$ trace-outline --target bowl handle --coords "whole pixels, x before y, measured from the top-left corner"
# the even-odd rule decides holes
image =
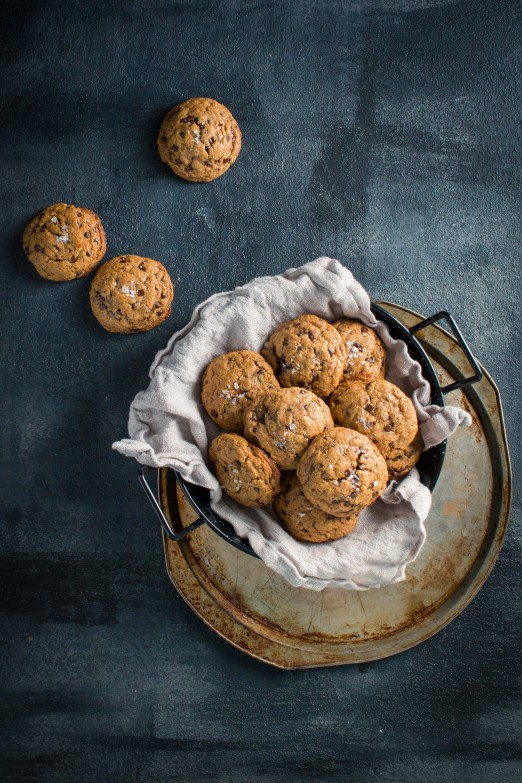
[[[409,331],[413,334],[439,321],[443,320],[447,322],[457,342],[463,351],[471,366],[474,372],[473,376],[454,382],[440,389],[445,394],[468,385],[478,382],[482,379],[482,372],[478,363],[472,353],[467,343],[455,321],[449,312],[445,311],[441,311],[429,317],[410,327]]]
[[[153,469],[146,466],[138,469],[138,480],[163,528],[164,531],[168,538],[174,541],[179,541],[206,522],[204,518],[200,517],[188,526],[177,532],[172,527],[169,521],[165,515],[146,479],[146,473]]]

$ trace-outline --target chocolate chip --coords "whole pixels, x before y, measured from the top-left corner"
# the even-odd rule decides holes
[[[140,271],[145,271],[146,267],[144,262],[140,262],[139,266],[138,264],[138,269],[142,270]]]
[[[214,409],[211,409],[210,414],[212,417],[216,418],[218,416],[218,412]]]
[[[137,295],[140,296],[144,296],[145,292],[144,289],[140,289],[139,291],[138,289]]]
[[[370,404],[365,407],[365,409],[366,411],[372,413],[374,409],[374,407]]]
[[[384,430],[384,432],[389,432],[394,430],[394,426],[393,423],[389,423],[383,428]]]
[[[172,150],[177,152],[179,150],[179,146],[175,144],[172,144],[171,147]]]
[[[90,235],[90,231],[86,231],[85,233],[84,231],[84,237],[86,238],[90,238],[91,234]]]
[[[45,252],[43,247],[41,245],[37,244],[35,244],[34,249],[38,252],[43,253]]]
[[[361,328],[361,332],[364,333],[368,332],[368,327],[367,327],[363,325]]]

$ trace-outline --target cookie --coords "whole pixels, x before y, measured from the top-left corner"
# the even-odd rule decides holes
[[[174,293],[172,283],[168,273],[162,264],[154,260],[133,255],[120,255],[106,262],[97,272],[92,282],[90,292],[90,302],[93,313],[99,322],[107,331],[115,333],[131,333],[147,331],[159,325],[169,317]]]
[[[66,281],[85,276],[100,262],[106,252],[106,237],[100,218],[90,209],[59,203],[48,207],[41,211],[29,222],[24,231],[22,240],[24,251],[40,276],[53,281]]]
[[[207,365],[203,375],[201,397],[205,409],[214,422],[224,429],[235,431],[243,431],[245,407],[261,392],[270,389],[279,388],[279,384],[271,368],[259,353],[248,350],[240,350],[218,356]]]
[[[267,340],[261,352],[276,374],[283,387],[301,387],[309,389],[321,398],[327,397],[341,381],[346,363],[346,350],[340,334],[331,324],[313,315],[303,315],[280,325]]]
[[[392,450],[385,454],[385,459],[388,469],[389,479],[399,480],[409,473],[419,460],[423,450],[423,442],[419,431],[413,442],[401,450]]]
[[[274,499],[274,510],[278,518],[288,533],[298,540],[316,543],[335,540],[343,537],[353,531],[357,523],[357,513],[343,518],[331,515],[314,506],[307,498],[303,492],[296,475],[292,473],[287,475],[283,481],[280,494]]]
[[[330,409],[335,422],[340,426],[351,428],[369,437],[377,446],[385,457],[390,450],[402,449],[411,444],[417,433],[418,425],[416,412],[412,402],[400,389],[384,379],[368,382],[355,381],[344,383],[335,390],[329,401]]]
[[[358,380],[371,381],[385,376],[385,361],[386,355],[384,346],[380,339],[375,331],[358,320],[348,319],[342,319],[332,324],[339,332],[345,344],[347,352],[347,358],[344,373],[345,380]]]
[[[230,111],[222,104],[210,98],[192,98],[172,108],[164,118],[161,124],[157,140],[160,157],[179,177],[192,182],[206,182],[214,180],[226,172],[238,157],[241,147],[241,131]]]
[[[245,409],[244,428],[245,437],[260,446],[272,458],[279,468],[286,470],[295,469],[301,455],[314,437],[334,425],[327,404],[308,390],[295,388],[272,389],[262,393]]]
[[[386,464],[381,454],[367,437],[351,429],[335,427],[316,437],[304,452],[297,466],[297,476],[306,497],[316,506],[327,513],[340,517],[350,516],[368,506],[380,496],[386,486],[388,475]]]
[[[272,460],[259,448],[253,445],[237,434],[223,433],[213,440],[209,449],[209,459],[218,480],[226,494],[242,505],[250,507],[262,507],[270,504],[278,493],[280,488],[280,472]]]

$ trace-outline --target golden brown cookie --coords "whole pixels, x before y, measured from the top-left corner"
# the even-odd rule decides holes
[[[295,469],[300,456],[313,438],[320,433],[333,426],[333,421],[326,403],[308,390],[296,388],[283,388],[262,392],[245,410],[245,437],[262,447],[280,468],[286,470]]]
[[[240,350],[218,356],[208,364],[203,374],[201,395],[203,404],[207,412],[214,422],[224,429],[239,431],[243,430],[245,407],[261,391],[280,387],[271,368],[259,353],[248,350]]]
[[[288,533],[298,540],[317,543],[339,539],[352,532],[357,523],[357,514],[342,518],[334,516],[323,511],[312,504],[304,494],[296,476],[292,473],[287,475],[283,481],[280,494],[274,499],[274,511]]]
[[[297,476],[305,495],[315,506],[332,515],[342,517],[353,515],[369,505],[381,495],[387,483],[388,473],[384,459],[377,449],[367,437],[351,429],[335,427],[314,438],[302,456],[297,467]]]
[[[249,443],[242,437],[236,434],[224,433],[215,438],[212,442],[209,449],[209,458],[219,483],[228,495],[240,504],[250,507],[262,507],[270,504],[278,493],[280,488],[280,472],[272,460],[259,448]]]
[[[412,443],[400,450],[391,450],[385,454],[385,459],[388,469],[390,479],[399,480],[409,473],[419,460],[423,450],[423,442],[419,431]]]
[[[186,180],[194,182],[206,182],[214,180],[226,172],[238,157],[241,147],[241,132],[234,117],[224,105],[210,98],[192,98],[172,108],[164,118],[161,124],[157,141],[160,157],[177,175]]]
[[[331,324],[339,331],[345,344],[347,352],[347,357],[344,374],[346,380],[358,380],[371,381],[385,376],[385,361],[386,355],[384,346],[380,339],[375,331],[358,320],[344,318]]]
[[[336,424],[356,430],[369,437],[386,457],[390,450],[402,449],[411,443],[417,434],[418,424],[416,412],[412,402],[400,389],[384,379],[366,383],[358,381],[344,383],[335,390],[329,401],[330,409]]]
[[[100,262],[106,252],[106,237],[100,218],[90,209],[59,203],[48,207],[41,211],[29,222],[24,231],[22,241],[24,250],[29,260],[41,276],[49,280],[58,281],[66,281],[85,276]]]
[[[106,262],[97,272],[92,282],[90,292],[90,302],[93,313],[99,322],[107,331],[115,333],[131,333],[147,331],[159,325],[170,316],[173,297],[173,286],[168,273],[162,264],[155,260],[133,255],[120,255]]]
[[[302,315],[290,321],[285,322],[278,327],[267,340],[261,352],[276,374],[283,387],[303,387],[309,389],[321,398],[327,397],[341,381],[346,362],[346,350],[339,332],[330,324],[324,320],[313,315]]]

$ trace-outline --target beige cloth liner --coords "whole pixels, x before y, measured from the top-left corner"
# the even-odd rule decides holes
[[[259,351],[266,338],[281,322],[305,313],[312,313],[331,321],[344,316],[357,318],[376,330],[387,348],[387,379],[401,388],[414,401],[425,449],[450,437],[459,425],[472,423],[469,414],[459,408],[430,405],[430,384],[422,377],[420,365],[412,360],[403,341],[392,340],[385,324],[376,320],[371,311],[369,296],[347,268],[334,259],[323,257],[278,276],[258,278],[232,291],[214,295],[196,308],[188,325],[172,336],[165,349],[157,354],[150,370],[151,385],[136,396],[130,408],[129,438],[114,443],[113,448],[145,465],[174,467],[189,481],[210,489],[212,509],[231,523],[238,535],[246,539],[267,566],[283,576],[292,585],[319,591],[331,586],[361,591],[404,580],[406,566],[418,556],[426,537],[424,522],[431,506],[431,493],[421,482],[415,469],[399,484],[392,482],[378,501],[361,513],[355,530],[344,538],[334,542],[311,544],[295,541],[279,524],[270,509],[253,509],[242,507],[223,493],[207,464],[207,446],[220,431],[205,413],[200,396],[201,375],[209,360],[222,353],[246,348]]]

